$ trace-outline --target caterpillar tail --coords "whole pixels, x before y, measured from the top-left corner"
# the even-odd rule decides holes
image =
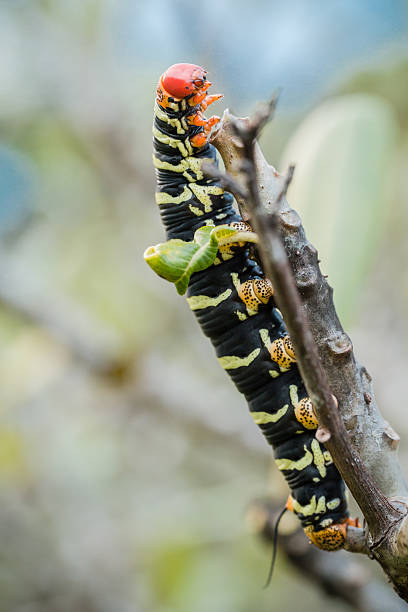
[[[348,517],[337,523],[333,523],[322,529],[316,530],[313,525],[308,525],[303,528],[306,535],[312,544],[325,551],[337,551],[344,547],[347,535],[347,527],[350,526],[361,528],[360,522],[358,518],[352,519]],[[294,501],[291,495],[289,495],[285,508],[290,511],[296,514],[294,506]]]

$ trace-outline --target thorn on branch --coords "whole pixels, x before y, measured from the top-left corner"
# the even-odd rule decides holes
[[[289,167],[285,177],[285,180],[282,189],[277,198],[276,203],[276,209],[278,209],[282,200],[282,198],[286,196],[289,187],[292,181],[294,174],[295,168],[295,164],[291,164]]]
[[[329,430],[327,428],[323,427],[319,427],[316,432],[315,436],[318,441],[323,444],[327,442],[331,438],[331,434]]]
[[[269,102],[264,103],[260,105],[254,114],[245,125],[234,117],[231,117],[231,122],[234,132],[242,141],[244,145],[251,145],[259,136],[264,127],[273,117],[278,101],[280,92],[276,91],[271,98]]]
[[[202,163],[201,169],[204,175],[209,178],[213,178],[218,180],[223,188],[230,192],[234,195],[244,199],[248,198],[248,193],[229,173],[220,171],[216,165],[212,163]]]
[[[275,200],[272,201],[270,209],[268,212],[270,216],[270,223],[277,227],[279,223],[278,216],[279,211],[282,200],[286,195],[289,187],[292,181],[295,169],[295,165],[291,164],[288,168],[288,170],[285,176],[284,183],[281,190],[278,194]]]

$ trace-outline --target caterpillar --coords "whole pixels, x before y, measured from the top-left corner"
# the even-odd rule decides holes
[[[145,249],[145,261],[161,276],[175,283],[179,293],[187,292],[187,301],[205,334],[210,338],[221,366],[225,369],[240,392],[246,397],[251,415],[273,449],[276,465],[283,474],[291,490],[286,507],[297,515],[307,536],[314,545],[326,550],[337,550],[344,545],[348,525],[358,524],[349,518],[343,481],[328,452],[315,436],[318,423],[296,363],[296,357],[281,314],[275,305],[272,286],[255,260],[250,257],[249,243],[256,240],[250,226],[242,220],[233,207],[233,196],[223,189],[218,179],[205,177],[202,168],[203,161],[216,163],[216,150],[209,143],[210,133],[220,120],[216,115],[206,119],[202,112],[222,95],[208,95],[209,83],[205,69],[192,64],[175,64],[166,70],[159,80],[154,111],[153,136],[153,161],[156,171],[157,184],[156,199],[167,236],[167,242]]]

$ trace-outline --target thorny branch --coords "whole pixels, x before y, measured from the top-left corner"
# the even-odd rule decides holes
[[[351,342],[342,329],[332,302],[332,291],[320,272],[316,249],[307,241],[298,215],[288,207],[285,197],[294,169],[283,179],[264,159],[256,141],[261,129],[271,116],[276,104],[274,99],[269,105],[263,107],[250,119],[237,119],[226,112],[213,142],[220,152],[227,170],[233,170],[228,180],[245,219],[249,219],[259,238],[259,252],[265,273],[274,285],[278,304],[283,314],[294,345],[300,371],[315,408],[320,425],[317,435],[330,451],[339,470],[364,514],[369,532],[366,536],[362,530],[350,530],[346,548],[351,551],[362,552],[369,548],[390,578],[400,596],[408,601],[408,549],[406,491],[394,453],[395,444],[389,444],[386,438],[386,428],[378,412],[374,411],[368,416],[367,406],[374,401],[368,373],[354,359]],[[365,403],[365,419],[375,417],[376,435],[372,441],[356,436],[351,440],[345,424],[351,432],[361,414],[360,406],[362,399]],[[360,452],[365,447],[378,442],[378,429],[381,433],[384,460],[373,452]],[[348,359],[340,373],[341,386],[338,379],[339,357]],[[242,176],[249,196],[242,198]],[[241,178],[235,191],[233,181],[237,177]],[[331,352],[331,359],[326,359],[324,348]],[[352,444],[357,441],[358,453]],[[388,437],[395,442],[396,434]],[[384,474],[384,463],[389,468]]]
[[[246,203],[252,225],[260,240],[259,250],[265,272],[275,288],[277,303],[283,313],[295,350],[300,371],[317,414],[320,428],[324,427],[329,432],[325,443],[341,473],[346,474],[345,479],[354,497],[362,501],[359,503],[375,542],[382,537],[386,523],[382,524],[382,520],[389,513],[395,521],[401,518],[400,512],[391,506],[360,461],[350,442],[343,422],[340,416],[317,352],[317,348],[312,335],[279,233],[278,217],[276,211],[283,196],[290,183],[291,173],[287,177],[283,188],[272,205],[273,213],[269,214],[261,204],[258,191],[254,151],[254,143],[267,119],[267,114],[263,108],[245,127],[237,122],[233,125],[244,146],[245,158],[245,171],[247,178],[249,196]]]
[[[298,214],[289,207],[285,197],[281,197],[278,211],[281,235],[294,274],[297,287],[302,297],[303,307],[307,315],[321,360],[324,366],[331,390],[339,402],[339,409],[353,443],[384,494],[388,497],[403,495],[407,493],[395,452],[398,446],[399,437],[383,419],[377,407],[371,379],[366,369],[356,361],[351,341],[344,331],[338,318],[333,301],[333,291],[320,271],[317,252],[307,239]],[[213,140],[223,159],[227,172],[242,185],[242,163],[245,159],[243,145],[233,129],[232,120],[238,120],[225,111],[220,127]],[[278,202],[284,179],[265,159],[259,146],[255,142],[255,160],[260,201],[271,212],[273,202]],[[248,219],[245,200],[236,194],[242,217]],[[239,119],[244,125],[249,119]]]

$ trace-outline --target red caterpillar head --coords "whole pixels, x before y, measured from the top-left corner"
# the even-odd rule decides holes
[[[179,63],[171,66],[165,71],[161,78],[161,84],[164,90],[171,96],[177,99],[182,99],[191,94],[196,92],[204,87],[204,85],[207,85],[206,90],[210,84],[206,82],[206,77],[207,71],[197,65],[184,63]]]
[[[184,63],[171,65],[161,76],[157,89],[157,103],[164,109],[169,108],[176,112],[182,110],[188,115],[187,122],[191,125],[202,128],[190,138],[190,142],[195,148],[202,148],[208,141],[212,128],[221,120],[217,117],[212,117],[207,120],[201,113],[211,104],[223,96],[219,95],[207,95],[207,91],[211,84],[206,78],[207,71],[197,65]]]

